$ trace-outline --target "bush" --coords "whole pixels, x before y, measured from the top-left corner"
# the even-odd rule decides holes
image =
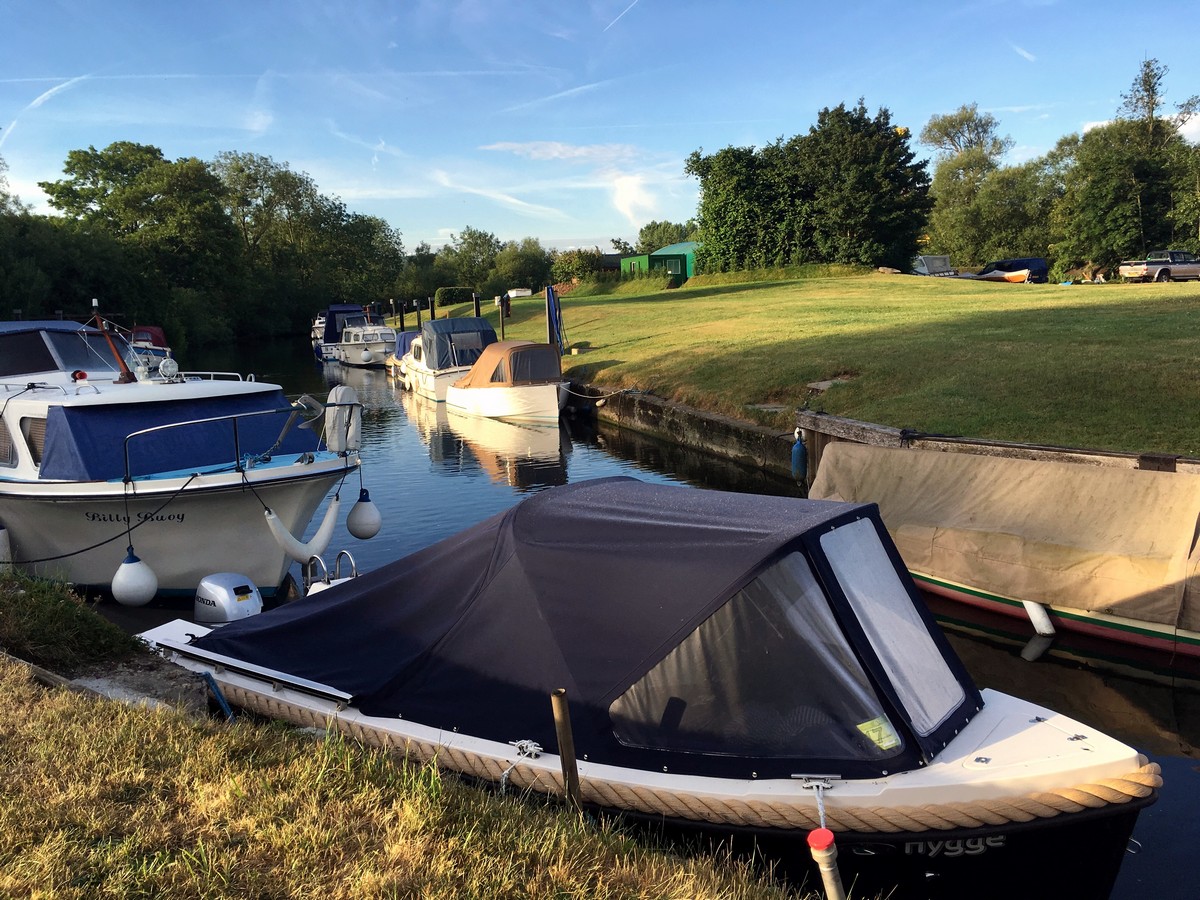
[[[472,302],[473,298],[473,290],[469,287],[440,287],[435,291],[434,298],[434,302],[436,306],[450,306],[459,304]]]

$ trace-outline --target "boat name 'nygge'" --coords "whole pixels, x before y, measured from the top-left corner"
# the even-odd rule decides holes
[[[985,853],[989,849],[1004,846],[1006,841],[1004,835],[981,838],[970,838],[963,840],[956,840],[909,842],[905,842],[905,855],[926,855],[930,857],[935,857],[940,855],[950,858],[960,856],[975,856]]]
[[[183,523],[186,513],[156,513],[142,512],[137,514],[135,518],[139,523],[150,522],[170,522]],[[112,523],[125,523],[129,522],[129,516],[117,513],[106,513],[88,512],[84,514],[86,519],[91,522]]]

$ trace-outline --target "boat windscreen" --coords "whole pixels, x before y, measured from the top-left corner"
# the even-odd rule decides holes
[[[917,733],[923,736],[931,734],[965,699],[963,688],[951,670],[900,578],[893,563],[880,541],[873,520],[860,519],[823,534],[820,539],[822,548],[871,645],[884,667]]]
[[[45,335],[59,361],[59,370],[68,372],[78,370],[91,372],[104,371],[119,372],[120,367],[103,335],[97,332],[46,332]],[[124,338],[116,334],[111,334],[114,346],[126,359],[131,351]]]
[[[701,624],[668,655],[610,706],[616,738],[626,746],[719,755],[846,760],[877,760],[900,752],[902,742],[842,631],[804,555],[793,551],[769,567]]]

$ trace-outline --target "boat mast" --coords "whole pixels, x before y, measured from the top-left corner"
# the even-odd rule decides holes
[[[96,325],[102,333],[120,369],[120,374],[117,378],[115,383],[126,384],[135,382],[136,378],[124,359],[118,351],[107,328],[106,323],[99,313],[99,300],[94,297],[92,301],[94,314],[94,318]]]

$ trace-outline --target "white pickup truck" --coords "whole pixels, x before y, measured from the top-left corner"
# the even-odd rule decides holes
[[[1138,282],[1150,281],[1165,282],[1176,280],[1200,280],[1200,258],[1187,251],[1156,251],[1149,254],[1145,260],[1128,261],[1122,262],[1118,270],[1120,275],[1127,280]]]

